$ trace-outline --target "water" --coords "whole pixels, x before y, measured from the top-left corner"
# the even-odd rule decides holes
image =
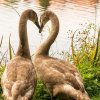
[[[43,11],[48,10],[46,9],[54,11],[58,17],[60,22],[60,29],[59,34],[55,42],[52,46],[50,52],[58,52],[65,51],[70,52],[70,40],[68,37],[67,31],[70,30],[75,30],[82,27],[82,23],[84,26],[90,24],[88,23],[93,23],[99,26],[100,21],[99,19],[100,15],[99,10],[100,12],[100,5],[99,0],[22,0],[24,1],[16,0],[0,0],[0,40],[3,34],[3,43],[1,49],[0,47],[0,52],[2,52],[4,53],[8,48],[9,37],[11,33],[11,43],[14,50],[16,52],[18,45],[18,25],[20,16],[23,11],[30,8],[36,11],[39,17]],[[43,33],[43,37],[38,33],[38,29],[37,28],[33,23],[29,21],[27,26],[28,32],[29,44],[31,53],[32,55],[37,47],[38,47],[42,40],[46,38],[48,34],[48,30],[50,26],[50,23],[48,23],[44,29]]]

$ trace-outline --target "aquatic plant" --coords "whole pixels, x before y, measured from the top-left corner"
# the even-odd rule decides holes
[[[91,24],[89,25],[84,29],[75,31],[72,36],[71,42],[71,46],[72,54],[70,58],[73,63],[76,64],[76,65],[81,73],[82,76],[84,81],[85,87],[90,96],[98,95],[100,90],[100,68],[97,67],[100,67],[100,58],[99,60],[100,53],[100,49],[98,44],[100,44],[100,39],[99,41],[100,35],[99,36],[100,32],[100,30],[98,33],[95,29],[95,26],[92,24]],[[75,35],[78,36],[75,34],[79,34],[79,35],[76,39],[75,41]],[[94,35],[91,35],[91,29],[93,33],[94,31]],[[96,34],[98,34],[98,38],[96,38]]]

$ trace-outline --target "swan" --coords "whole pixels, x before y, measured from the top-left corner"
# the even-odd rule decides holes
[[[80,74],[75,65],[68,64],[68,62],[55,58],[49,56],[49,50],[51,45],[52,45],[56,38],[58,34],[59,30],[59,21],[57,16],[51,11],[45,11],[40,17],[40,28],[39,32],[41,33],[43,28],[46,23],[50,20],[52,25],[52,29],[47,39],[43,42],[41,44],[36,50],[35,55],[34,53],[34,58],[33,62],[37,72],[38,76],[43,82],[45,86],[46,86],[50,93],[51,97],[52,100],[57,100],[58,97],[59,99],[60,100],[90,100],[88,95],[86,91],[85,90],[82,79],[81,78]]]
[[[27,10],[25,10],[22,14],[20,18],[19,25],[19,44],[17,52],[14,57],[9,63],[6,67],[3,74],[1,81],[1,83],[3,91],[3,95],[5,100],[31,100],[32,96],[34,93],[37,82],[37,77],[35,69],[33,64],[31,60],[30,52],[28,43],[27,32],[27,22],[28,20],[32,21],[39,29],[38,19],[37,15],[33,10],[29,9]]]

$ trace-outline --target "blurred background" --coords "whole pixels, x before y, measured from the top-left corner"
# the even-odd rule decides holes
[[[10,34],[11,34],[11,40],[12,46],[15,52],[16,52],[18,45],[18,25],[20,16],[23,11],[30,8],[37,12],[38,16],[40,16],[43,11],[48,10],[54,11],[57,15],[59,19],[60,23],[60,29],[59,34],[57,38],[50,51],[51,52],[61,52],[63,51],[70,52],[70,48],[71,42],[69,37],[68,34],[68,33],[72,34],[68,31],[74,31],[78,29],[86,28],[89,24],[93,24],[97,26],[95,27],[98,27],[100,22],[99,18],[100,16],[100,4],[99,0],[0,0],[0,39],[1,39],[3,35],[3,39],[4,37],[2,48],[0,48],[0,52],[4,52],[6,51],[8,47],[8,43]],[[29,42],[31,53],[32,55],[34,52],[34,51],[39,44],[42,40],[42,39],[46,38],[48,34],[48,30],[50,27],[50,21],[46,26],[44,29],[42,38],[41,35],[39,35],[37,27],[30,22],[28,22],[28,34]],[[92,30],[92,35],[95,34],[94,30]],[[58,56],[57,53],[56,55]]]

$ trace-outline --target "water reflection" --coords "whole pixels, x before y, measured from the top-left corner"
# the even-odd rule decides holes
[[[30,3],[35,2],[37,3],[35,4],[38,4],[43,7],[47,8],[49,6],[54,4],[55,5],[59,5],[57,4],[62,5],[63,5],[67,3],[77,4],[78,5],[83,5],[81,6],[86,5],[84,6],[90,5],[88,6],[95,5],[97,3],[99,3],[99,0],[0,0],[0,3],[8,2],[12,3],[20,1],[27,2],[32,2]]]
[[[98,23],[96,24],[100,23],[100,21],[97,19],[100,17],[100,12],[99,14],[100,9],[100,5],[99,0],[0,0],[0,38],[1,38],[3,33],[5,39],[6,40],[4,40],[2,48],[0,48],[3,52],[3,49],[8,47],[8,39],[10,32],[11,34],[12,44],[14,48],[15,52],[16,51],[18,43],[18,24],[19,18],[18,14],[20,15],[23,11],[29,8],[34,9],[37,13],[40,17],[40,15],[43,11],[48,9],[54,11],[57,15],[59,19],[60,23],[60,31],[56,41],[53,45],[52,47],[52,51],[57,51],[55,50],[62,51],[70,51],[70,41],[67,37],[67,32],[69,29],[74,30],[81,27],[80,24],[86,24],[84,23],[90,24],[88,23],[93,23],[97,22],[95,21],[96,19]],[[37,35],[38,31],[34,24],[32,24],[28,22],[28,33],[30,46],[31,54],[33,54],[33,52],[37,46],[38,46],[41,41],[41,37],[38,33]],[[44,32],[44,37],[42,38],[46,38],[46,37],[48,33],[48,25],[50,25],[49,23],[45,28],[43,34]],[[96,14],[96,9],[95,11],[96,6],[98,6],[97,8],[98,16],[97,17]],[[7,4],[11,6],[4,6],[4,3],[5,5]],[[32,34],[34,31],[34,35]],[[2,4],[3,2],[3,6]],[[19,13],[16,13],[17,12]]]
[[[21,0],[0,0],[0,3],[12,3],[20,1]]]
[[[99,0],[23,0],[21,1],[28,2],[32,2],[30,3],[34,2],[35,4],[40,6],[44,8],[45,9],[46,9],[50,6],[55,6],[59,8],[60,9],[62,8],[60,7],[65,7],[66,4],[67,6],[70,2],[73,6],[73,3],[75,5],[87,7],[86,6],[94,7],[97,2],[98,4]]]
[[[0,0],[0,3],[5,3],[5,0]]]
[[[79,5],[86,5],[84,6],[89,5],[93,5],[99,2],[99,0],[73,0],[74,2],[75,3]]]
[[[51,5],[50,4],[49,1],[51,0],[38,0],[40,1],[39,5],[40,3],[40,6],[44,7],[44,9],[48,9],[46,8]]]
[[[97,2],[98,4],[99,0],[36,0],[34,1],[40,4],[40,6],[41,6],[45,8],[46,8],[51,5],[59,6],[63,6],[69,3],[74,4],[76,4],[80,6],[92,6],[93,7]],[[29,0],[29,1],[30,1],[31,0]],[[59,9],[60,9],[60,8],[59,7]]]

